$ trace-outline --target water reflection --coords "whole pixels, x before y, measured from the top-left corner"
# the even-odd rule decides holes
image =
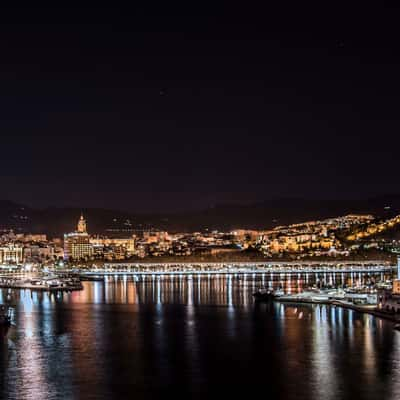
[[[396,399],[400,394],[400,334],[394,331],[390,323],[345,309],[316,305],[254,304],[251,295],[260,284],[295,292],[319,280],[340,284],[351,279],[351,275],[292,275],[289,280],[287,275],[240,276],[232,275],[147,277],[136,282],[131,276],[109,277],[103,282],[84,282],[84,291],[55,295],[25,291],[13,292],[12,299],[17,309],[17,325],[12,346],[3,346],[0,361],[0,396],[12,398],[151,398],[178,394],[189,398],[220,397],[258,395],[259,391],[272,398],[293,399],[379,398]],[[5,297],[7,292],[1,289],[0,296]],[[368,276],[353,277],[364,281]]]
[[[349,285],[355,281],[353,273],[345,274],[281,274],[277,275],[271,274],[254,275],[250,274],[239,275],[233,274],[185,276],[186,275],[143,276],[136,282],[131,275],[105,277],[105,282],[84,282],[85,290],[64,298],[66,302],[88,303],[127,304],[153,303],[164,304],[188,304],[188,295],[194,305],[209,304],[222,306],[227,305],[248,306],[253,304],[251,294],[261,286],[277,289],[282,288],[288,293],[297,293],[310,286],[318,284],[325,285],[329,284],[333,286]],[[381,279],[381,274],[367,274],[357,277],[357,282],[364,283],[372,279]]]

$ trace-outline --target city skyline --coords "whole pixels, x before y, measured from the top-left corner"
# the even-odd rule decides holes
[[[191,262],[207,262],[214,263],[231,261],[256,262],[276,261],[284,257],[286,261],[305,259],[316,261],[334,259],[346,261],[353,259],[358,261],[378,257],[384,260],[392,260],[399,251],[399,234],[400,214],[391,217],[381,218],[368,214],[348,214],[320,220],[311,220],[285,225],[276,225],[268,229],[252,229],[238,228],[231,230],[206,229],[198,231],[181,231],[169,232],[158,227],[137,229],[131,226],[120,229],[108,229],[102,233],[88,231],[86,217],[81,213],[74,231],[63,233],[63,238],[50,236],[43,232],[34,234],[18,230],[0,228],[0,268],[23,268],[23,265],[29,265],[29,269],[35,268],[65,266],[63,259],[70,267],[84,263],[88,266],[103,265],[107,262],[129,263],[133,266],[144,259],[159,263],[172,262],[177,264]]]

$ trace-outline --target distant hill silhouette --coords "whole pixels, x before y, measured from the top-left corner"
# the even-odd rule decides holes
[[[208,209],[192,212],[169,214],[136,214],[124,211],[90,208],[59,208],[51,207],[44,209],[36,209],[10,201],[0,200],[0,228],[26,232],[43,232],[53,236],[59,236],[65,232],[69,232],[75,229],[76,223],[82,210],[88,222],[88,229],[90,233],[109,233],[113,231],[130,228],[137,229],[147,229],[152,228],[173,231],[192,231],[208,229],[230,230],[238,228],[261,229],[268,229],[274,226],[307,221],[307,220],[327,218],[352,213],[370,213],[380,217],[389,216],[400,213],[400,195],[388,195],[364,200],[310,200],[298,198],[287,198],[267,200],[259,203],[248,205],[240,205],[222,204]]]

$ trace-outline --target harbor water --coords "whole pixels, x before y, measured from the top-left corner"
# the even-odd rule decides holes
[[[137,281],[131,276],[108,277],[102,282],[84,282],[84,290],[67,293],[50,293],[0,289],[0,302],[10,301],[15,307],[15,324],[1,346],[0,363],[0,398],[21,399],[95,399],[216,398],[261,397],[267,399],[400,399],[400,332],[394,330],[391,322],[338,307],[315,305],[253,304],[252,293],[261,285],[284,288],[291,293],[318,282],[336,284],[387,278],[379,273],[371,275],[360,274],[339,276],[277,276],[272,282],[269,276],[202,276],[144,277]]]

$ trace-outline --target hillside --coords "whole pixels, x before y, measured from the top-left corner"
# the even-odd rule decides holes
[[[215,229],[226,230],[238,228],[259,229],[267,229],[277,225],[295,223],[315,219],[319,219],[352,213],[369,213],[379,216],[386,217],[400,213],[400,195],[394,195],[358,201],[331,200],[275,199],[249,205],[221,205],[211,208],[194,212],[171,214],[140,214],[124,211],[89,208],[55,208],[37,209],[9,201],[0,201],[0,228],[26,232],[43,232],[53,236],[58,236],[75,228],[75,224],[81,212],[85,213],[90,233],[100,233],[126,229],[145,229],[152,228],[173,231],[193,231],[207,229]]]

